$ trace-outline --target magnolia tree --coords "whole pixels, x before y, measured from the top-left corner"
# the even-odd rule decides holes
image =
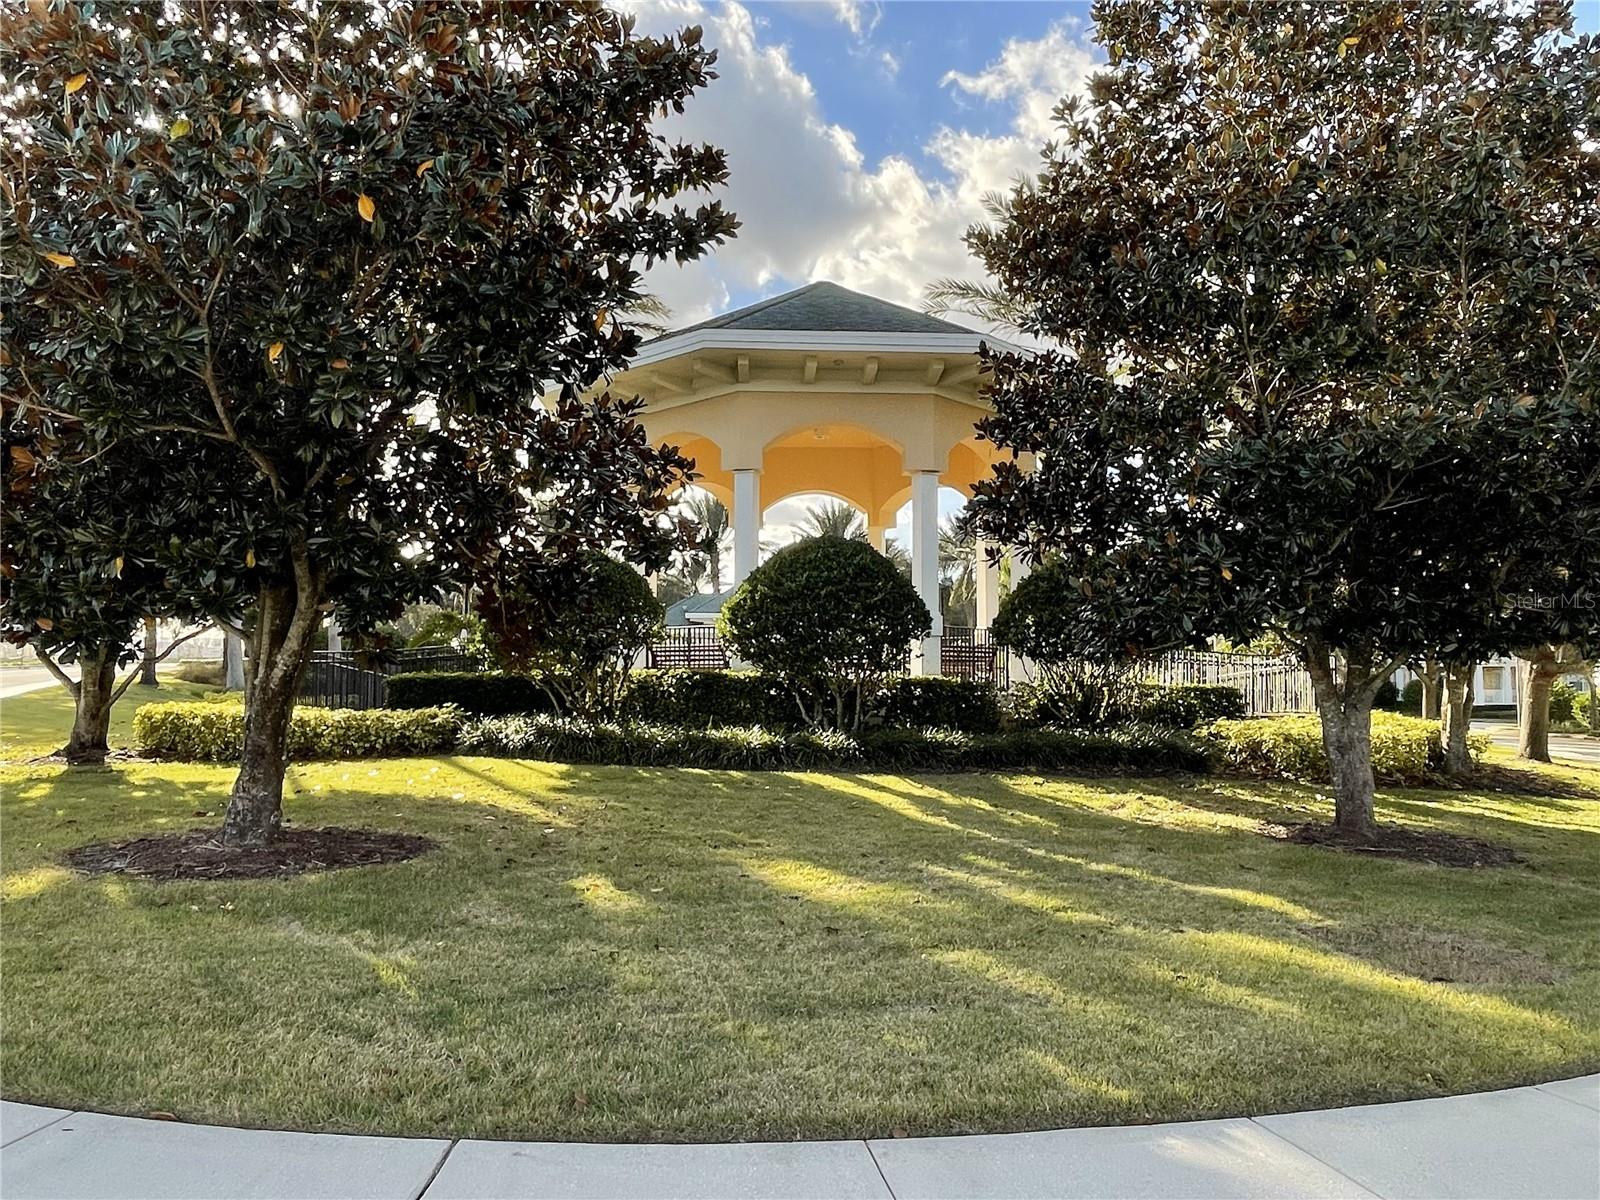
[[[173,491],[173,514],[214,537],[217,594],[249,591],[254,612],[242,761],[223,826],[229,844],[268,841],[279,827],[288,722],[300,673],[326,610],[355,638],[399,612],[405,601],[515,560],[519,579],[604,546],[650,568],[664,563],[678,535],[658,514],[687,464],[644,439],[631,402],[586,399],[588,387],[629,360],[640,337],[617,318],[642,296],[640,270],[659,260],[693,260],[736,225],[715,201],[687,209],[673,199],[722,182],[725,159],[712,147],[667,144],[650,124],[707,84],[714,59],[694,27],[666,39],[635,36],[631,21],[594,4],[350,3],[232,5],[177,1],[159,5],[7,8],[0,31],[8,48],[5,164],[6,310],[35,306],[48,319],[13,351],[4,386],[20,406],[48,420],[71,420],[101,444],[160,433],[181,437],[215,474],[214,490]],[[237,493],[260,499],[229,526],[216,528],[215,495]]]
[[[140,644],[154,615],[193,619],[205,611],[195,597],[204,592],[211,610],[237,609],[245,598],[226,589],[230,578],[211,579],[209,547],[165,500],[170,491],[208,488],[207,472],[186,453],[180,439],[168,433],[89,449],[73,427],[21,411],[5,431],[4,504],[0,511],[0,634],[13,643],[28,644],[74,698],[75,720],[62,755],[71,764],[101,764],[107,755],[110,708],[136,677],[132,672],[118,685],[117,669],[141,656],[151,665],[193,634],[175,639],[161,655]],[[219,509],[238,504],[236,496],[216,498]]]
[[[1449,606],[1460,646],[1473,647],[1512,604],[1519,577],[1567,577],[1570,590],[1590,589],[1600,511],[1600,423],[1592,402],[1600,359],[1600,161],[1592,152],[1600,94],[1596,40],[1570,37],[1570,12],[1561,4],[1205,4],[1178,0],[1097,4],[1095,28],[1109,59],[1084,104],[1068,99],[1059,110],[1062,144],[1048,148],[1040,179],[1009,196],[999,223],[968,234],[1019,327],[1053,347],[1039,356],[992,355],[994,415],[982,428],[999,445],[1039,456],[1034,472],[1003,466],[973,502],[981,534],[1059,557],[1065,578],[1098,613],[1106,653],[1136,656],[1218,635],[1243,643],[1269,630],[1294,649],[1311,673],[1336,795],[1336,825],[1356,839],[1374,835],[1369,708],[1394,667],[1440,647],[1435,615]],[[1527,561],[1514,573],[1462,573],[1460,563],[1518,553]]]

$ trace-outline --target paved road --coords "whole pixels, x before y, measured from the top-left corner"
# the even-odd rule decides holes
[[[8,1200],[114,1197],[118,1200],[267,1200],[292,1197],[457,1200],[515,1196],[527,1198],[818,1197],[882,1200],[1020,1200],[1032,1197],[1393,1197],[1600,1198],[1600,1074],[1546,1085],[1464,1096],[1254,1118],[1000,1135],[889,1140],[701,1145],[631,1145],[388,1138],[235,1129],[81,1113],[0,1102],[0,1193]]]
[[[0,700],[59,685],[59,681],[45,667],[19,667],[0,670]],[[76,676],[76,667],[68,667],[67,674]]]
[[[1553,762],[1565,759],[1588,765],[1600,765],[1600,740],[1588,737],[1553,733],[1549,735],[1549,746]],[[1516,724],[1503,721],[1480,721],[1471,722],[1473,730],[1490,734],[1495,745],[1515,750],[1519,744]]]

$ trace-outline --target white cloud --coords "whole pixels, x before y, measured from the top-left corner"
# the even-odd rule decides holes
[[[1069,20],[1054,24],[1043,38],[1030,41],[1014,39],[1006,43],[999,58],[977,73],[968,74],[952,69],[941,78],[943,84],[988,101],[1012,101],[1017,105],[1014,133],[1033,142],[1036,151],[1055,131],[1051,114],[1061,98],[1070,92],[1082,92],[1095,65],[1088,46],[1076,33],[1077,22]]]
[[[663,267],[650,275],[650,286],[674,308],[674,324],[685,324],[726,307],[732,294],[766,294],[821,278],[919,308],[927,285],[941,276],[982,276],[961,240],[966,228],[985,217],[980,203],[985,192],[1008,189],[1018,174],[1032,172],[1052,131],[1049,115],[1064,93],[1083,90],[1094,64],[1091,51],[1067,23],[1054,25],[1040,40],[1008,42],[996,60],[971,73],[952,68],[942,79],[947,88],[988,105],[1009,105],[1008,123],[997,134],[941,125],[922,148],[938,167],[930,172],[901,154],[867,164],[849,128],[825,120],[811,81],[790,59],[785,47],[763,41],[761,25],[737,2],[710,8],[693,0],[667,0],[639,8],[642,28],[659,31],[691,20],[705,26],[707,43],[719,50],[718,79],[663,128],[672,137],[716,143],[729,155],[730,184],[720,195],[743,223],[738,236],[710,260],[685,268]],[[840,3],[834,13],[853,32],[870,33],[877,13],[860,4]],[[882,67],[899,62],[885,52]]]
[[[875,3],[870,5],[861,3],[857,0],[831,0],[830,6],[837,20],[848,28],[855,37],[862,38],[870,35],[881,19],[881,8]]]

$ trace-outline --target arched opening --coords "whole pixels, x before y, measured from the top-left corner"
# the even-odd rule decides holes
[[[884,505],[891,495],[907,486],[903,449],[893,441],[863,426],[832,423],[802,425],[768,442],[762,453],[761,502],[764,511],[786,498],[805,492],[834,497],[862,511],[868,527],[886,524],[881,518]]]

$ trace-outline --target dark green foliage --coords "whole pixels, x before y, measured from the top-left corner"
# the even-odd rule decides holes
[[[937,677],[904,676],[889,680],[873,705],[875,715],[887,726],[952,729],[974,734],[993,733],[999,729],[1001,717],[999,701],[995,686],[986,682]]]
[[[1373,708],[1377,710],[1392,711],[1399,711],[1401,707],[1401,695],[1399,689],[1393,681],[1389,679],[1380,684],[1374,695]],[[1221,717],[1230,714],[1216,714]]]
[[[1018,454],[977,487],[972,512],[980,535],[1062,563],[1060,605],[1082,609],[1075,636],[1100,645],[1093,659],[1135,658],[1216,635],[1240,644],[1274,631],[1307,665],[1333,749],[1337,823],[1355,837],[1373,832],[1372,773],[1363,735],[1374,692],[1398,665],[1430,651],[1443,662],[1482,657],[1532,613],[1559,626],[1537,639],[1574,640],[1593,627],[1600,542],[1600,428],[1592,402],[1600,386],[1599,160],[1589,150],[1600,105],[1600,40],[1571,36],[1571,5],[1258,1],[1127,0],[1094,7],[1108,67],[1059,109],[1060,132],[1035,179],[1010,193],[995,224],[967,235],[1020,329],[1051,347],[1040,354],[994,354],[986,438]]]
[[[961,771],[994,770],[1151,772],[1206,770],[1206,754],[1195,738],[1178,733],[1133,726],[1098,732],[1038,730],[976,735],[945,729],[870,729],[853,736],[837,731],[778,732],[757,727],[688,728],[645,724],[591,723],[549,716],[489,718],[467,723],[458,746],[465,753],[591,764],[750,770],[872,769],[902,771]]]
[[[1142,683],[1135,686],[1124,706],[1116,715],[1118,722],[1132,722],[1172,728],[1191,729],[1218,719],[1245,717],[1244,695],[1239,688],[1229,685],[1182,684],[1168,685]]]
[[[1551,686],[1549,700],[1549,721],[1557,725],[1575,720],[1576,710],[1575,702],[1578,696],[1574,689],[1564,681],[1559,680]]]
[[[574,561],[572,585],[560,592],[559,611],[543,622],[509,628],[492,619],[495,656],[504,664],[537,677],[556,700],[560,712],[592,719],[616,716],[634,659],[660,631],[665,610],[636,570],[599,551],[585,551]],[[527,591],[512,603],[518,612],[550,606],[549,598],[536,598],[533,593],[550,579],[544,572],[516,586]],[[511,593],[509,584],[501,588],[502,599]]]
[[[752,572],[723,607],[718,623],[723,639],[742,658],[783,681],[794,694],[812,726],[859,728],[864,711],[864,700],[904,667],[911,642],[931,632],[931,616],[911,585],[886,558],[864,541],[835,537],[813,537],[783,548]]]
[[[744,671],[701,671],[682,669],[633,671],[626,687],[620,715],[628,721],[703,728],[726,725],[753,726],[782,730],[801,723],[801,714],[789,689],[769,675]]]
[[[290,752],[298,759],[349,759],[430,755],[448,751],[455,746],[463,721],[462,714],[452,708],[344,710],[300,706],[293,714],[289,731]],[[136,748],[145,757],[183,761],[226,762],[237,758],[246,723],[243,704],[221,700],[214,702],[181,702],[144,705],[134,716],[133,729]]]
[[[1132,631],[1121,623],[1124,618],[1108,615],[1103,606],[1090,603],[1061,558],[1045,559],[1005,597],[992,627],[995,640],[1030,661],[1041,676],[1040,683],[1013,705],[1043,723],[1055,723],[1090,729],[1115,722],[1131,698],[1135,650]]]
[[[696,27],[666,37],[640,36],[629,19],[592,4],[225,4],[178,0],[161,4],[5,6],[0,13],[6,65],[3,220],[6,260],[0,302],[9,324],[2,390],[43,424],[68,423],[99,447],[139,448],[158,432],[181,441],[207,485],[165,488],[171,519],[212,546],[211,578],[194,596],[254,593],[247,735],[223,833],[230,843],[269,841],[279,824],[288,719],[310,640],[328,603],[352,639],[370,633],[415,598],[471,581],[502,633],[555,620],[572,559],[585,548],[611,550],[645,566],[665,566],[681,535],[662,514],[690,464],[672,448],[652,443],[637,420],[638,402],[589,390],[631,360],[642,339],[622,316],[641,299],[645,268],[697,259],[737,224],[706,192],[727,177],[722,153],[659,136],[654,123],[708,85],[714,58]]]
[[[1412,678],[1406,684],[1400,696],[1398,707],[1398,711],[1413,716],[1420,716],[1422,711],[1425,688],[1425,682],[1419,678]]]
[[[1165,685],[1149,683],[1124,684],[1110,698],[1097,691],[1084,694],[1093,685],[1070,679],[1054,688],[1049,683],[1019,684],[1012,688],[1007,698],[1009,720],[1020,727],[1059,726],[1074,728],[1095,728],[1130,723],[1177,729],[1194,729],[1213,720],[1244,717],[1244,696],[1238,688],[1227,685]]]
[[[470,715],[487,716],[553,712],[556,706],[550,692],[531,676],[504,672],[418,672],[391,675],[386,682],[386,704],[393,709],[410,709],[453,706]]]
[[[1329,771],[1320,723],[1315,716],[1295,715],[1215,722],[1201,732],[1223,770],[1238,774],[1300,780],[1327,780]],[[1437,722],[1385,712],[1373,713],[1371,739],[1373,769],[1379,778],[1402,784],[1419,785],[1443,773],[1445,754]],[[1490,742],[1486,735],[1469,735],[1469,752],[1479,759]]]

